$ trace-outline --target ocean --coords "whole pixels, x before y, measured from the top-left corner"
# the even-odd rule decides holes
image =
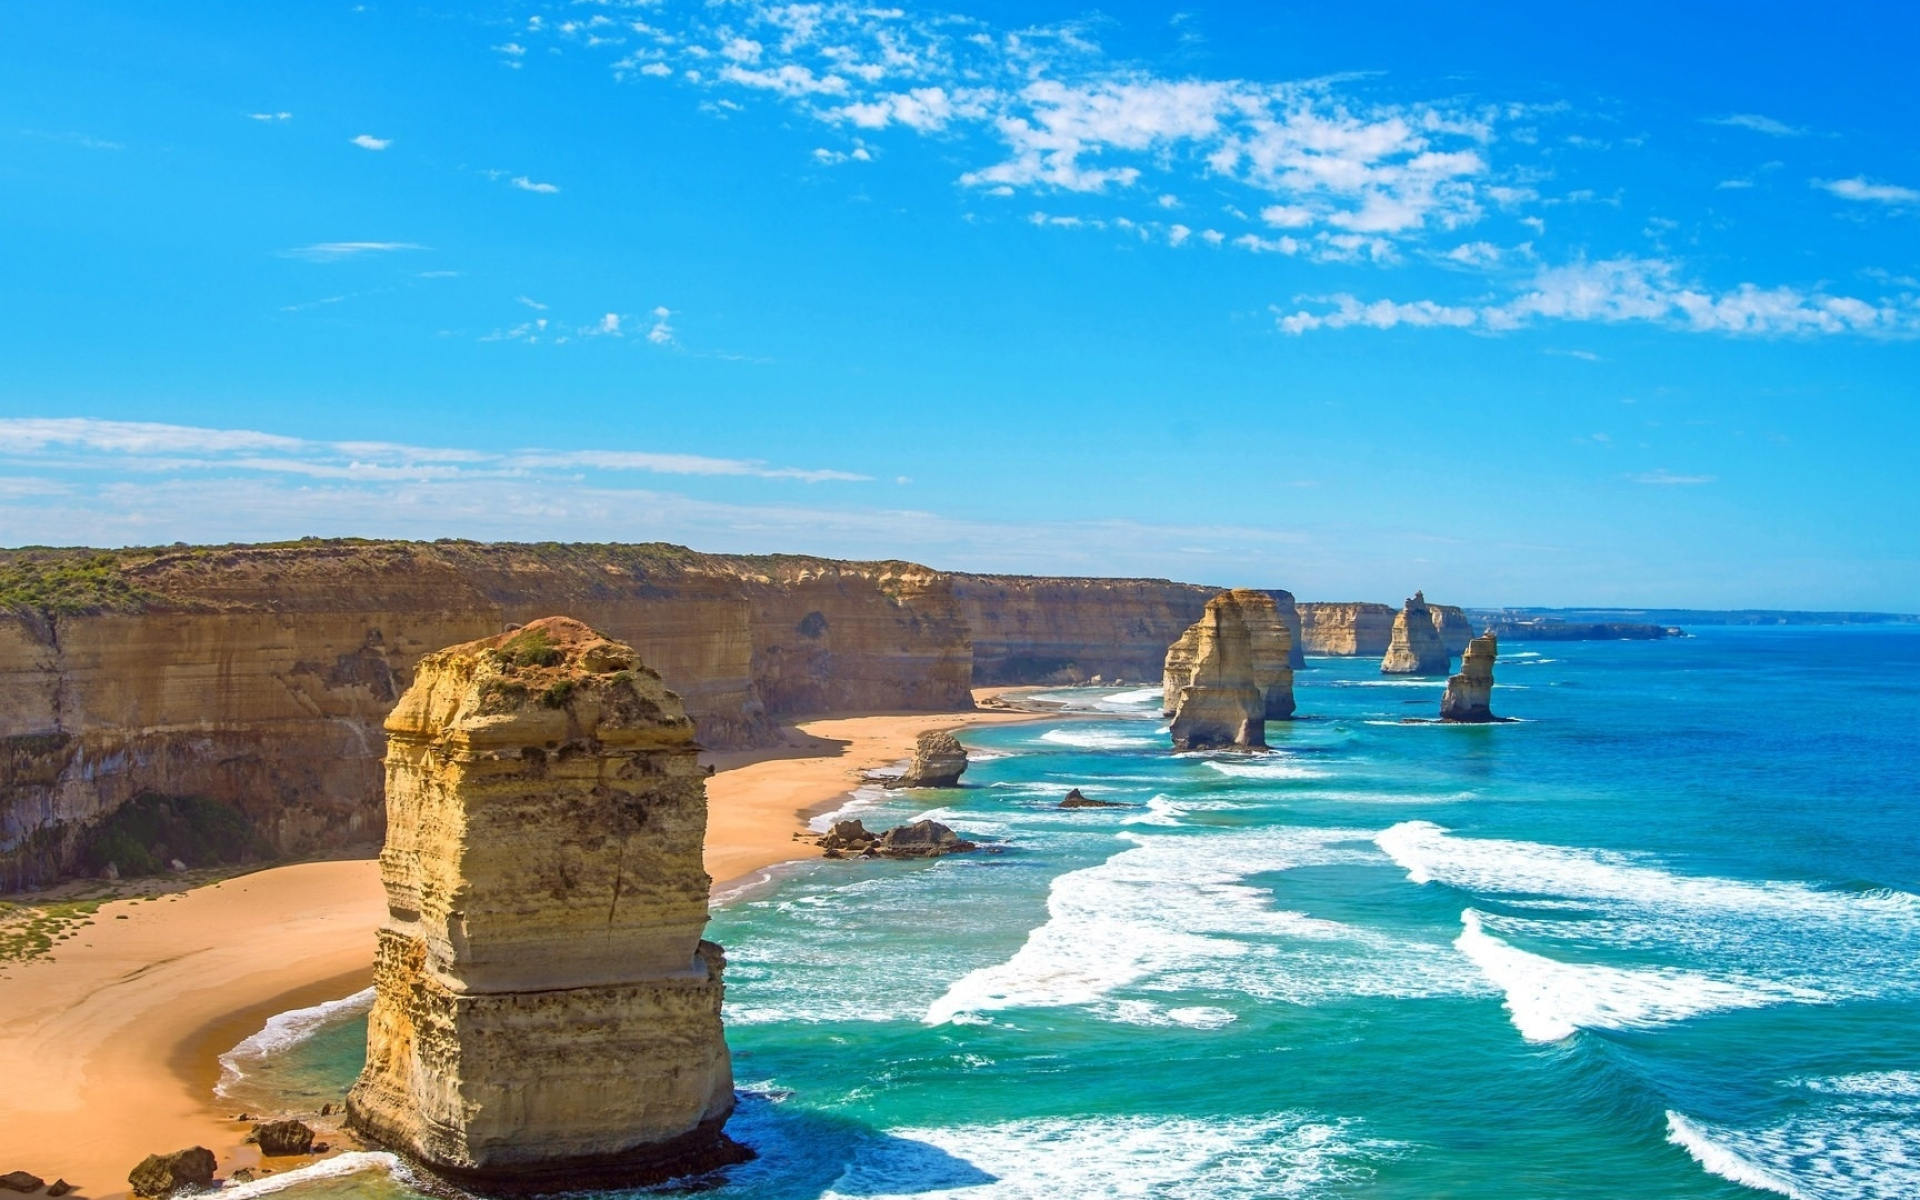
[[[1495,710],[1516,722],[1479,728],[1403,722],[1436,713],[1442,683],[1380,678],[1373,660],[1314,659],[1296,678],[1301,721],[1270,724],[1271,755],[1171,754],[1155,690],[1071,689],[1050,694],[1096,714],[964,732],[974,763],[959,790],[861,794],[851,806],[873,828],[930,814],[996,851],[925,862],[811,861],[717,907],[709,934],[729,951],[727,1024],[742,1099],[729,1130],[761,1155],[704,1193],[718,1200],[819,1198],[1366,1197],[1384,1200],[1785,1196],[1837,1200],[1920,1196],[1920,628],[1710,628],[1665,642],[1507,643],[1498,663]],[[224,1087],[237,1104],[310,1110],[345,1093],[363,1054],[365,998],[285,1017],[235,1051]],[[384,1155],[243,1188],[397,1200],[415,1193]],[[1122,808],[1059,810],[1074,786]]]

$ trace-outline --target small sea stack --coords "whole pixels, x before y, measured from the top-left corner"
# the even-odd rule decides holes
[[[890,788],[955,787],[969,764],[965,749],[950,732],[929,730],[918,735],[914,752],[906,772],[886,784]]]
[[[1417,590],[1394,619],[1390,640],[1380,668],[1383,674],[1439,676],[1450,674],[1451,659],[1423,593]]]
[[[705,775],[682,703],[627,647],[567,618],[546,618],[512,632],[429,654],[386,723],[388,832],[379,863],[390,910],[378,938],[366,1067],[346,1101],[350,1126],[471,1191],[508,1193],[633,1186],[736,1162],[748,1154],[721,1133],[734,1102],[730,1060],[721,1025],[723,952],[703,938],[710,880],[701,863],[706,817]]]
[[[1267,695],[1256,683],[1252,637],[1234,593],[1223,593],[1207,603],[1202,618],[1169,648],[1165,685],[1167,701],[1172,710],[1171,733],[1175,749],[1264,748]]]
[[[1490,696],[1494,682],[1493,669],[1498,649],[1497,636],[1490,631],[1471,640],[1468,645],[1459,672],[1449,678],[1440,711],[1441,720],[1462,723],[1489,723],[1497,720],[1490,708]]]

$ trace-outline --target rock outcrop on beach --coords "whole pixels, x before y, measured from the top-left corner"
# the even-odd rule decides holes
[[[886,784],[891,788],[954,787],[969,765],[965,749],[951,733],[946,731],[928,730],[918,734],[914,753],[905,772]]]
[[[1350,602],[1307,602],[1298,605],[1303,641],[1306,653],[1318,656],[1353,657],[1369,657],[1384,654],[1390,643],[1395,610],[1385,604]]]
[[[24,1193],[38,1192],[44,1185],[45,1180],[26,1171],[16,1170],[0,1175],[0,1189]]]
[[[1169,669],[1179,674],[1164,681],[1172,706],[1171,734],[1176,750],[1265,747],[1266,691],[1256,683],[1252,636],[1245,621],[1243,608],[1232,593],[1223,593],[1208,602],[1189,642],[1187,633],[1168,651]]]
[[[379,861],[390,913],[379,933],[366,1065],[347,1102],[351,1127],[465,1186],[538,1191],[638,1184],[738,1160],[740,1152],[720,1131],[733,1106],[731,1066],[721,1026],[723,952],[703,938],[710,881],[701,864],[707,800],[692,725],[679,698],[627,647],[567,618],[547,618],[518,630],[428,654],[387,722],[388,833]]]
[[[272,1157],[305,1155],[313,1149],[315,1140],[313,1128],[297,1120],[283,1120],[258,1124],[248,1140],[257,1144],[262,1155]]]
[[[859,819],[836,822],[817,842],[829,858],[862,857],[923,858],[971,851],[978,848],[976,844],[961,838],[949,827],[928,819],[893,828],[878,836],[869,831]]]
[[[1443,646],[1450,657],[1463,654],[1474,635],[1470,620],[1460,606],[1429,604],[1428,609]]]
[[[1494,681],[1493,671],[1498,649],[1497,635],[1489,632],[1471,640],[1464,655],[1460,672],[1449,678],[1440,709],[1441,720],[1466,723],[1488,723],[1497,719],[1490,709],[1490,696]]]
[[[1261,690],[1265,720],[1290,720],[1295,711],[1292,661],[1294,645],[1291,631],[1287,628],[1270,593],[1252,589],[1235,589],[1219,594],[1212,603],[1230,606],[1249,637],[1254,685]],[[1180,690],[1190,682],[1202,633],[1203,620],[1192,625],[1166,649],[1162,672],[1163,712],[1170,714],[1176,710]]]
[[[205,1147],[196,1146],[168,1154],[151,1154],[133,1168],[128,1177],[130,1188],[136,1196],[159,1200],[186,1189],[207,1189],[212,1183],[217,1166],[213,1152]]]
[[[1450,671],[1451,661],[1422,592],[1416,591],[1394,620],[1390,642],[1382,660],[1381,672],[1385,674],[1430,675],[1446,675]]]

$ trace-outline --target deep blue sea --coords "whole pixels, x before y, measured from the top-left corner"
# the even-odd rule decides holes
[[[975,763],[956,791],[864,794],[853,803],[871,827],[929,815],[1002,850],[923,863],[814,861],[717,908],[710,933],[729,950],[728,1021],[742,1101],[730,1130],[761,1153],[707,1196],[737,1198],[1367,1197],[1388,1200],[1792,1196],[1815,1200],[1920,1196],[1920,627],[1702,629],[1683,641],[1503,645],[1494,707],[1518,722],[1478,728],[1402,722],[1436,713],[1442,683],[1382,679],[1373,660],[1314,659],[1296,678],[1301,721],[1269,725],[1272,755],[1171,754],[1154,690],[1070,689],[1049,695],[1097,713],[964,733]],[[232,1093],[253,1105],[309,1109],[344,1092],[360,1065],[363,1007],[284,1018],[236,1057]],[[405,1182],[376,1170],[299,1181],[289,1195],[406,1196]],[[1126,808],[1062,811],[1056,804],[1073,787]]]

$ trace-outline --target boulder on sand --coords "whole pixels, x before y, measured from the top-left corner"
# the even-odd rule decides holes
[[[212,1183],[216,1168],[214,1152],[204,1147],[196,1146],[164,1155],[150,1154],[129,1173],[128,1182],[135,1195],[159,1200],[185,1188],[208,1188]]]
[[[0,1176],[0,1188],[23,1193],[37,1192],[45,1184],[43,1179],[28,1172],[16,1170]]]
[[[930,787],[955,787],[969,765],[966,751],[952,734],[946,731],[928,730],[918,734],[914,755],[905,773],[886,785],[891,788]]]
[[[284,1120],[259,1124],[255,1128],[251,1139],[257,1143],[263,1155],[276,1157],[308,1154],[313,1149],[314,1141],[314,1130],[299,1120]]]

